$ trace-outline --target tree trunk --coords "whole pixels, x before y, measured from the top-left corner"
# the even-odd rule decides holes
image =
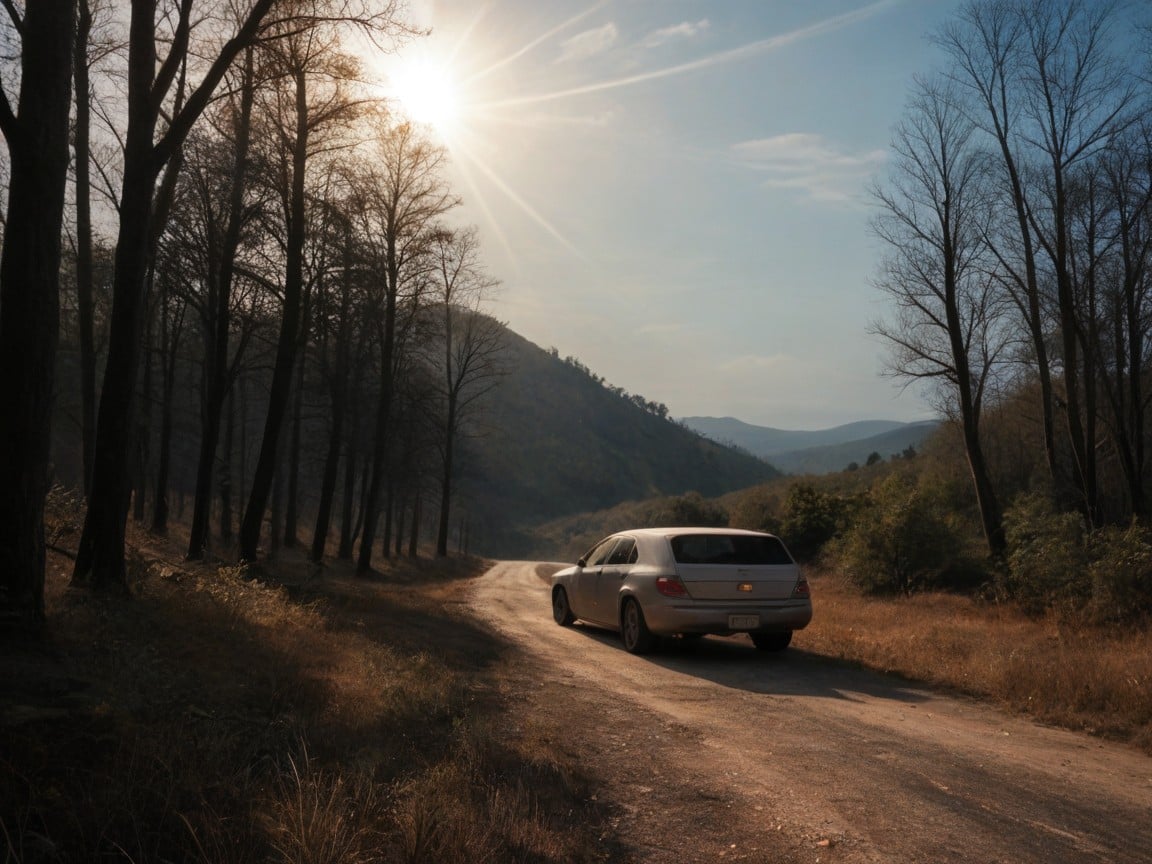
[[[153,517],[150,529],[152,533],[163,535],[167,533],[169,511],[168,492],[171,458],[171,443],[173,423],[173,406],[178,353],[184,313],[183,307],[172,318],[170,330],[168,322],[170,314],[170,296],[166,289],[162,305],[162,359],[163,363],[161,413],[161,431],[159,445],[158,466],[154,497]]]
[[[406,508],[401,497],[395,509],[395,528],[394,533],[395,547],[394,551],[396,557],[400,557],[402,553],[405,531]],[[387,547],[387,542],[385,542],[385,550]],[[386,553],[384,557],[389,557]]]
[[[322,561],[326,544],[339,469],[339,458],[343,435],[344,421],[343,398],[334,392],[331,404],[332,421],[321,486],[316,522],[310,556],[311,561],[318,564]]]
[[[354,524],[355,518],[354,511],[355,501],[356,469],[357,465],[355,449],[350,441],[346,447],[345,467],[343,487],[343,495],[340,538],[338,548],[337,557],[341,560],[352,560],[353,550],[355,539]]]
[[[371,569],[371,557],[379,511],[380,495],[387,469],[388,441],[393,390],[393,360],[397,309],[395,291],[390,287],[396,284],[396,274],[389,274],[386,292],[384,330],[381,341],[380,374],[381,381],[377,404],[371,477],[366,498],[364,531],[361,540],[357,565],[358,572],[365,573]],[[389,545],[385,541],[384,549]]]
[[[233,536],[232,479],[232,460],[235,431],[236,400],[234,392],[230,391],[227,400],[227,421],[224,434],[223,453],[217,460],[220,475],[219,486],[220,511],[219,516],[219,529],[220,539],[224,542],[230,542]]]
[[[253,52],[250,47],[246,52],[239,112],[235,132],[236,136],[227,225],[221,251],[210,320],[206,330],[211,333],[205,354],[201,433],[194,507],[187,557],[192,560],[202,559],[208,539],[209,514],[212,494],[212,482],[224,403],[230,396],[232,379],[229,368],[229,340],[231,324],[231,293],[234,276],[236,254],[240,245],[251,131],[251,120],[254,92]]]
[[[296,125],[292,156],[292,182],[289,217],[284,292],[284,304],[263,439],[240,532],[240,558],[244,561],[255,561],[264,515],[273,479],[277,447],[290,393],[301,324],[303,292],[303,259],[305,236],[305,176],[309,132],[305,73],[299,71],[295,76],[296,100]]]
[[[410,558],[414,559],[419,557],[418,548],[418,542],[422,511],[422,495],[417,491],[413,507],[412,523],[409,537],[408,554]]]
[[[59,287],[60,241],[68,161],[68,119],[71,91],[71,63],[75,24],[75,0],[42,0],[26,5],[23,24],[18,118],[4,103],[0,124],[6,139],[11,168],[5,238],[0,256],[0,402],[4,407],[4,422],[0,424],[0,591],[0,614],[28,621],[44,619],[45,548],[43,514],[49,482],[52,401],[59,325]]]
[[[288,548],[296,547],[298,540],[297,536],[298,508],[302,414],[304,379],[304,364],[302,358],[297,364],[297,375],[293,405],[291,434],[288,457],[288,475],[285,510],[283,545]]]
[[[76,222],[76,280],[80,369],[83,487],[86,496],[90,486],[95,433],[96,401],[96,360],[94,324],[92,225],[90,195],[90,102],[91,98],[87,50],[92,18],[88,0],[78,0],[79,13],[74,55],[76,117],[74,126]]]
[[[454,392],[449,391],[448,414],[445,424],[445,436],[442,465],[441,494],[436,551],[437,557],[446,557],[448,553],[448,539],[450,519],[456,416],[456,402]]]

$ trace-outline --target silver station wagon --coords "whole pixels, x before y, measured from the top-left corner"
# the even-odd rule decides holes
[[[578,620],[620,631],[625,650],[638,654],[652,650],[661,636],[699,637],[706,634],[727,635],[746,631],[759,650],[782,651],[789,645],[794,631],[805,627],[811,620],[812,608],[808,582],[780,539],[770,534],[734,529],[680,527],[638,529],[614,534],[597,543],[577,564],[552,575],[552,606],[555,622],[565,627]]]

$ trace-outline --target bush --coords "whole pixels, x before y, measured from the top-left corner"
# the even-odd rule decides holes
[[[727,527],[729,518],[726,510],[714,502],[704,499],[699,493],[689,492],[684,495],[666,499],[653,515],[651,525],[656,526],[698,526]]]
[[[783,534],[780,530],[780,512],[782,508],[779,493],[775,487],[759,486],[726,498],[730,503],[730,527],[762,531],[775,534]]]
[[[1005,513],[1004,522],[1008,551],[1008,568],[999,585],[1001,598],[1015,601],[1028,611],[1036,613],[1057,605],[1078,604],[1090,597],[1089,559],[1083,520],[1078,514],[1058,512],[1050,498],[1042,494],[1030,493],[1018,497]]]
[[[1089,569],[1091,581],[1091,609],[1094,619],[1101,622],[1132,623],[1146,619],[1152,612],[1152,538],[1147,528],[1134,523],[1127,528],[1106,528],[1095,533],[1091,539],[1092,562]]]
[[[792,553],[802,561],[810,561],[820,553],[826,543],[834,537],[841,526],[846,512],[846,502],[840,497],[819,491],[814,486],[804,483],[796,483],[790,487],[784,507],[784,514],[780,526],[780,533]]]
[[[852,580],[865,592],[877,594],[911,594],[914,590],[939,585],[941,569],[957,558],[959,543],[937,502],[903,474],[894,474],[876,487],[862,507],[853,525],[836,545],[835,552],[841,566]]]

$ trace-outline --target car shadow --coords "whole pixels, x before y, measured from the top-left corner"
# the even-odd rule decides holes
[[[708,636],[698,639],[662,638],[655,651],[635,658],[673,672],[709,681],[724,687],[748,692],[781,695],[809,696],[851,701],[878,699],[909,704],[925,703],[932,695],[926,685],[902,682],[898,679],[865,668],[858,664],[793,646],[782,652],[766,652],[756,649],[746,635],[725,637]],[[573,629],[606,646],[625,653],[616,632],[580,622]]]

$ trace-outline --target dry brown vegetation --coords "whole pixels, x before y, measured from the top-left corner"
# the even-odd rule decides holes
[[[816,614],[809,628],[798,634],[794,644],[807,650],[983,698],[1045,722],[1126,742],[1152,754],[1152,633],[1145,630],[1096,628],[1053,612],[1043,617],[1028,616],[1013,607],[987,604],[968,597],[937,593],[920,594],[909,597],[861,598],[859,590],[837,575],[811,576]]]
[[[11,638],[0,644],[4,689],[0,693],[0,845],[4,861],[401,862],[603,860],[610,855],[596,828],[602,821],[579,776],[548,752],[505,737],[499,680],[508,649],[498,636],[453,611],[462,581],[484,570],[483,561],[398,561],[371,579],[356,579],[336,564],[312,573],[294,554],[266,572],[177,564],[179,544],[136,536],[132,599],[102,597],[67,587],[67,558],[50,559],[48,631],[32,643]]]
[[[180,541],[135,536],[132,599],[104,597],[68,588],[69,560],[54,553],[50,561],[48,629],[37,641],[0,641],[0,850],[12,862],[95,860],[221,862],[604,861],[628,854],[611,833],[611,804],[554,744],[559,733],[541,718],[523,716],[508,683],[516,656],[499,636],[460,611],[467,580],[485,569],[485,561],[395,561],[371,579],[356,579],[339,564],[314,572],[293,553],[263,572],[179,563]],[[1152,635],[1088,627],[1055,614],[1041,618],[948,593],[868,599],[838,575],[813,576],[817,618],[794,642],[798,648],[983,698],[1047,722],[1117,739],[1152,753]],[[57,520],[53,545],[68,549],[73,525]]]

